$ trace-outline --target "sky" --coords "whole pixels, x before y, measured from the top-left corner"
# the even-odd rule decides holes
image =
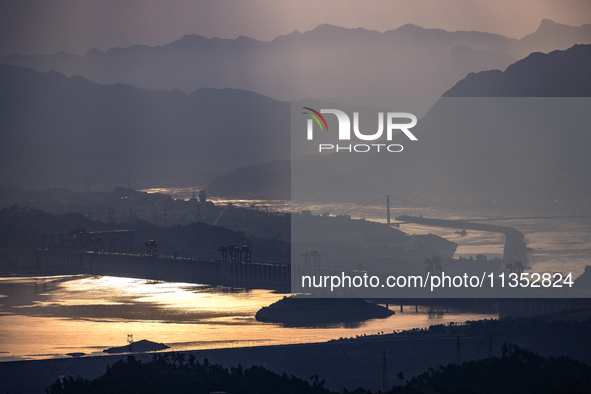
[[[591,22],[591,0],[297,0],[196,0],[3,0],[0,4],[0,56],[16,53],[27,54],[51,54],[61,51],[83,55],[91,48],[106,49],[141,44],[153,46],[167,44],[187,34],[198,34],[206,37],[235,38],[242,35],[265,41],[297,30],[304,32],[324,23],[350,28],[360,27],[372,30],[387,31],[409,23],[428,28],[441,28],[449,31],[464,30],[475,30],[501,34],[508,37],[519,38],[535,31],[544,17],[559,23],[577,26]]]

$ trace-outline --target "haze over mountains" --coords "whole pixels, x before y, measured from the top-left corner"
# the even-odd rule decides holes
[[[363,201],[388,193],[407,198],[425,198],[424,203],[434,203],[439,196],[449,198],[467,208],[497,207],[526,209],[589,208],[588,202],[591,197],[591,157],[588,153],[591,137],[589,133],[591,98],[572,99],[568,97],[591,97],[591,45],[577,45],[565,51],[554,51],[548,54],[535,53],[512,65],[505,71],[489,71],[469,75],[451,88],[418,124],[415,130],[418,141],[411,143],[403,136],[392,142],[404,144],[405,150],[399,154],[350,154],[346,152],[294,161],[291,174],[305,180],[309,187],[306,191],[292,190],[294,198],[334,198],[346,201]],[[244,168],[241,172],[255,179],[262,173],[272,173],[264,165]],[[291,173],[288,169],[276,174],[275,184],[280,186]],[[216,181],[216,189],[232,189],[227,176]],[[488,99],[461,99],[476,96],[492,97]],[[549,97],[564,97],[560,104]],[[284,188],[283,195],[289,195],[290,189]],[[537,97],[528,101],[518,97]],[[509,114],[510,119],[498,119]],[[277,167],[273,162],[268,167]]]
[[[71,55],[61,52],[50,56],[34,55],[29,56],[13,55],[0,58],[0,63],[29,67],[41,71],[55,70],[67,76],[79,75],[99,84],[125,83],[151,90],[166,90],[179,89],[189,93],[203,87],[246,89],[281,100],[308,97],[392,97],[419,96],[438,97],[468,73],[503,68],[535,51],[546,52],[557,49],[565,49],[575,44],[591,44],[591,24],[578,27],[562,25],[549,20],[543,20],[537,31],[519,40],[482,32],[449,32],[439,29],[427,29],[409,24],[383,33],[362,29],[348,29],[330,25],[321,25],[311,31],[303,33],[296,31],[267,43],[242,36],[234,40],[188,35],[167,45],[153,47],[138,45],[125,48],[114,48],[107,51],[90,50],[83,56]]]
[[[525,58],[509,66],[504,72],[500,70],[492,70],[469,74],[448,91],[444,93],[442,97],[588,97],[591,93],[591,73],[588,69],[591,65],[591,52],[588,45],[576,45],[565,51],[553,51],[548,55],[540,53],[533,53]]]
[[[289,169],[287,162],[261,163],[289,159],[289,104],[246,90],[200,88],[189,94],[179,90],[148,90],[125,84],[100,85],[80,76],[67,77],[54,71],[42,72],[10,65],[0,65],[0,183],[26,187],[64,186],[83,191],[86,181],[92,190],[108,190],[126,184],[129,170],[134,188],[176,186],[205,186],[220,175],[229,174],[210,187],[215,194],[289,196]],[[1,59],[42,69],[61,68],[68,73],[90,72],[90,78],[111,82],[121,79],[157,87],[184,85],[247,86],[255,91],[273,90],[275,95],[309,94],[340,95],[419,95],[452,86],[443,97],[566,97],[591,95],[591,57],[589,45],[577,45],[563,52],[534,53],[508,67],[506,71],[486,71],[454,79],[453,74],[465,76],[465,69],[487,67],[503,58],[503,64],[533,48],[540,50],[591,40],[591,25],[571,27],[544,20],[536,32],[519,40],[478,32],[448,32],[409,25],[384,33],[324,25],[303,34],[295,32],[266,43],[242,37],[233,41],[190,36],[161,47],[137,46],[105,52],[90,51],[84,57],[62,54],[51,56],[13,56]],[[514,169],[527,163],[530,173],[521,175],[536,180],[532,190],[547,191],[575,187],[586,192],[589,188],[583,177],[591,166],[578,147],[589,146],[584,133],[570,136],[567,144],[562,144],[563,129],[542,139],[532,134],[522,136],[524,141],[536,141],[536,147],[559,152],[549,167],[543,155],[514,151],[516,157],[507,158],[482,127],[472,125],[478,132],[456,142],[459,136],[438,134],[428,127],[422,131],[418,159],[404,160],[387,175],[407,191],[461,193],[483,180],[494,189],[477,192],[483,195],[529,187]],[[377,194],[375,186],[361,182],[353,188],[339,184],[340,173],[333,174],[334,192],[344,195],[358,189]],[[516,174],[501,188],[496,185],[490,169],[498,165]],[[341,168],[359,172],[376,163],[370,154],[360,162],[343,162]],[[485,143],[488,150],[498,149],[486,169],[478,153]],[[296,169],[310,172],[310,182],[325,183],[311,165],[298,163]],[[442,111],[433,111],[427,118],[435,125]],[[454,109],[454,116],[461,118],[465,115]]]
[[[193,185],[207,185],[213,178],[240,166],[289,157],[289,105],[253,92],[229,89],[200,89],[188,95],[181,91],[149,91],[128,85],[98,85],[80,77],[68,78],[54,71],[44,73],[21,67],[0,65],[0,183],[26,187],[63,186],[84,191],[86,179],[91,190],[111,190],[115,186],[126,186],[129,170],[134,187]]]

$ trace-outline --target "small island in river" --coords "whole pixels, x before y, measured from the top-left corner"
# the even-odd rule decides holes
[[[108,353],[114,353],[137,352],[144,352],[162,350],[170,348],[170,347],[164,344],[160,343],[156,343],[151,341],[145,340],[139,340],[141,341],[133,342],[124,346],[119,347],[115,347],[103,350],[103,352]]]
[[[281,323],[287,326],[298,327],[339,324],[346,323],[357,323],[376,318],[385,318],[394,314],[394,312],[385,307],[370,303],[362,299],[350,298],[318,298],[286,297],[271,305],[260,309],[255,316],[256,320],[262,322]]]

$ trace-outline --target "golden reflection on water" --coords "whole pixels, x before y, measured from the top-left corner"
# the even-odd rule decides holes
[[[126,345],[127,334],[133,334],[134,340],[146,339],[166,344],[176,351],[182,350],[317,342],[346,337],[407,329],[445,323],[496,317],[492,315],[440,313],[428,314],[426,309],[420,308],[418,314],[407,308],[407,313],[398,313],[388,318],[372,320],[355,326],[320,328],[286,328],[281,325],[256,322],[254,315],[261,307],[269,305],[285,296],[266,290],[238,290],[185,283],[155,282],[138,279],[94,276],[61,276],[30,278],[0,278],[0,294],[4,295],[0,309],[0,360],[60,357],[69,353],[82,352],[88,355],[102,355],[105,348]]]
[[[112,277],[90,277],[63,283],[63,295],[71,298],[63,300],[63,305],[73,305],[83,297],[85,303],[103,303],[108,296],[116,304],[132,303],[139,303],[156,305],[160,308],[167,308],[182,311],[186,314],[201,312],[211,313],[213,317],[221,313],[238,314],[253,314],[263,305],[274,302],[284,296],[264,290],[234,291],[227,289],[205,285],[185,283],[175,283],[159,281],[148,281],[140,279]]]
[[[259,209],[266,209],[266,207],[273,212],[290,212],[291,206],[291,200],[280,200],[246,199],[234,198],[214,197],[208,196],[207,200],[212,202],[217,205],[226,205],[230,203],[234,205],[234,206],[247,208],[252,207],[259,207]],[[171,195],[174,199],[187,201],[195,196],[198,197],[199,191],[205,187],[197,187],[193,188],[189,187],[175,187],[173,188],[152,188],[137,190],[140,192],[145,192],[151,194],[157,193]]]
[[[258,323],[254,317],[257,310],[280,299],[285,295],[265,290],[240,290],[185,283],[174,283],[125,278],[73,275],[48,277],[0,278],[0,361],[25,358],[44,358],[64,356],[68,353],[81,352],[94,355],[109,347],[126,345],[127,334],[132,334],[135,340],[146,339],[167,344],[174,350],[183,350],[315,342],[345,337],[407,329],[445,323],[496,317],[497,315],[437,313],[429,314],[425,307],[415,314],[414,307],[405,307],[405,313],[397,313],[389,318],[372,320],[355,326],[322,328],[287,328],[277,324]],[[588,220],[521,220],[492,223],[513,226],[524,232],[529,246],[534,249],[530,256],[530,264],[534,270],[557,270],[578,275],[591,260],[591,242],[588,236],[591,226]],[[466,247],[461,254],[475,254],[493,246],[498,254],[503,241],[493,233],[479,234],[471,231],[465,239]],[[435,232],[434,228],[423,229],[406,227],[402,230],[412,233],[422,231]]]

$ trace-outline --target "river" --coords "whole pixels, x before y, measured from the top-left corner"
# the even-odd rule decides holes
[[[145,339],[166,344],[176,351],[194,349],[318,342],[344,337],[415,328],[444,323],[498,317],[494,314],[432,312],[426,308],[408,308],[386,319],[375,319],[357,325],[309,328],[288,328],[278,324],[260,323],[254,317],[257,310],[286,296],[266,290],[246,290],[182,283],[157,282],[136,279],[93,276],[56,276],[48,277],[0,278],[0,361],[60,357],[68,357],[67,353],[83,353],[87,355],[102,355],[105,348],[125,345],[129,334],[133,334],[133,340]],[[591,218],[564,218],[560,219],[510,220],[487,222],[516,228],[524,233],[528,244],[533,250],[529,255],[529,270],[540,272],[573,272],[573,277],[578,276],[591,261]],[[402,231],[412,234],[433,233],[459,243],[455,257],[484,254],[490,258],[502,256],[504,236],[496,233],[470,231],[464,236],[455,233],[455,229],[437,228],[412,224],[398,223]],[[287,201],[213,199],[214,203],[244,206],[259,205],[269,207],[269,211],[310,210],[315,214],[349,214],[353,217],[385,222],[385,207],[381,204],[360,208],[353,204],[328,204],[320,203],[291,206]],[[412,214],[445,219],[461,219],[475,216],[424,209],[420,212],[392,211],[392,218],[401,214]],[[176,190],[176,198],[190,198],[190,189]],[[512,213],[494,213],[503,217],[519,217],[524,215]]]
[[[487,212],[472,212],[466,213],[442,210],[435,208],[415,208],[411,211],[403,209],[391,209],[391,223],[398,225],[400,230],[408,234],[435,234],[459,244],[454,257],[466,257],[484,254],[489,258],[502,257],[504,242],[504,234],[490,232],[469,230],[465,236],[456,233],[457,229],[435,227],[411,223],[397,222],[393,218],[402,215],[419,216],[450,220],[463,220],[500,217],[506,219],[487,221],[481,223],[513,227],[524,234],[526,243],[532,250],[528,255],[528,263],[527,272],[572,272],[574,279],[585,271],[585,266],[591,264],[591,216],[565,217],[564,213],[558,212],[553,214],[541,213],[505,212],[501,211]],[[376,204],[360,208],[358,205],[345,203],[325,203],[301,204],[293,207],[294,211],[309,210],[314,214],[349,214],[353,218],[361,218],[382,223],[386,223],[386,209],[383,199]],[[537,219],[517,219],[507,220],[506,218],[537,217],[544,217]],[[547,218],[555,215],[559,218]]]
[[[308,328],[290,328],[277,324],[257,322],[254,316],[261,307],[269,305],[286,296],[266,290],[248,290],[102,276],[71,275],[47,277],[0,278],[0,361],[65,357],[70,353],[83,353],[87,355],[104,355],[103,350],[113,346],[124,346],[130,333],[135,341],[143,339],[166,344],[174,351],[197,349],[274,345],[292,343],[322,342],[343,337],[354,337],[358,335],[384,333],[451,322],[496,318],[496,314],[465,313],[434,311],[420,307],[415,313],[415,307],[407,306],[402,314],[398,306],[395,314],[385,319],[376,319],[355,325]]]

